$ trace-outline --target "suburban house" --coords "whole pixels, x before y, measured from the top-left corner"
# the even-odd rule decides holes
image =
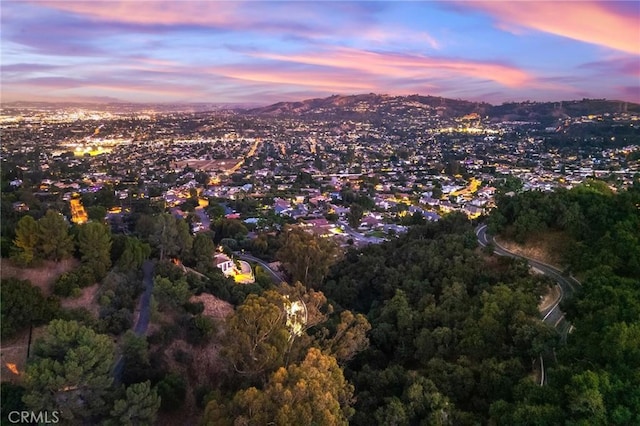
[[[255,283],[255,278],[251,265],[247,262],[240,260],[237,261],[238,265],[236,265],[236,262],[223,253],[219,253],[214,256],[214,263],[216,267],[220,269],[226,277],[232,277],[236,283],[246,284]]]

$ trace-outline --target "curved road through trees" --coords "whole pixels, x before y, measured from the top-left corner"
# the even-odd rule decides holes
[[[234,252],[233,254],[242,260],[251,262],[259,264],[271,277],[274,283],[279,284],[287,281],[285,277],[281,273],[274,270],[263,260],[249,254],[241,252]]]
[[[497,243],[494,238],[487,235],[487,225],[479,225],[475,231],[479,244],[484,247],[489,244],[493,244],[495,253],[501,256],[526,259],[530,266],[556,281],[560,290],[560,295],[556,301],[549,307],[541,312],[543,317],[543,321],[555,328],[563,335],[567,332],[570,326],[559,307],[559,305],[563,298],[572,295],[579,284],[574,278],[565,276],[562,271],[550,265],[527,257],[521,256],[509,251]]]
[[[561,294],[554,303],[549,307],[541,311],[543,321],[549,325],[555,328],[564,340],[570,330],[571,326],[560,309],[559,306],[564,297],[571,296],[580,284],[575,278],[565,276],[562,271],[550,265],[527,257],[518,255],[506,249],[496,242],[494,237],[487,236],[487,225],[478,225],[475,231],[479,243],[483,248],[492,243],[495,254],[502,256],[517,258],[521,258],[527,260],[530,266],[556,281]],[[546,383],[546,378],[544,366],[544,358],[541,354],[540,358],[541,374],[541,385]]]

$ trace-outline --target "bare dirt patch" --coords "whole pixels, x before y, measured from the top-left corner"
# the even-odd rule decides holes
[[[502,237],[496,237],[496,242],[506,249],[516,254],[549,264],[559,269],[563,269],[562,264],[563,263],[562,254],[567,250],[568,244],[567,236],[564,233],[555,231],[551,231],[537,234],[529,238],[525,244],[520,244]]]
[[[221,372],[224,367],[219,355],[220,346],[214,342],[199,346],[193,346],[182,340],[173,341],[164,351],[169,370],[180,374],[187,382],[187,392],[184,404],[176,413],[169,412],[159,413],[157,425],[173,425],[177,424],[188,425],[197,425],[203,413],[202,409],[198,407],[195,392],[199,387],[213,388],[220,378]],[[186,364],[175,361],[175,354],[180,352],[188,354],[190,358]]]
[[[79,265],[79,260],[71,258],[63,260],[59,262],[44,261],[36,267],[25,268],[21,268],[13,264],[10,259],[0,259],[0,278],[16,278],[24,280],[28,280],[35,286],[41,289],[44,295],[51,295],[51,286],[58,276],[75,268]]]

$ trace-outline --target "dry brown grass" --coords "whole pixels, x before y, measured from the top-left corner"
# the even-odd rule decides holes
[[[22,380],[26,365],[29,334],[28,328],[13,338],[2,341],[2,346],[0,349],[0,376],[2,382],[9,382],[19,384]],[[32,345],[37,339],[43,335],[44,331],[44,326],[33,329],[32,338]],[[7,364],[15,364],[18,370],[18,375],[14,374],[8,367]]]
[[[189,301],[192,303],[202,302],[204,305],[204,309],[203,314],[217,319],[223,319],[230,315],[233,311],[233,306],[229,303],[218,298],[210,294],[204,293],[198,296],[192,296]]]
[[[76,298],[66,298],[61,300],[61,307],[71,309],[76,308],[84,308],[88,310],[97,318],[99,313],[99,308],[96,296],[100,286],[97,283],[91,286],[81,289],[81,295]]]
[[[212,386],[219,382],[225,368],[224,363],[220,356],[220,339],[222,330],[219,330],[218,335],[213,337],[212,342],[199,346],[193,346],[183,340],[176,340],[166,347],[162,349],[170,371],[175,372],[186,379],[188,383],[188,389],[184,404],[181,409],[174,413],[160,412],[156,424],[171,426],[178,424],[185,425],[198,425],[203,412],[197,405],[193,391],[202,386]],[[190,303],[202,302],[204,306],[203,315],[213,318],[221,329],[224,319],[233,312],[233,305],[210,294],[204,293],[198,296],[191,296]],[[174,357],[175,352],[182,350],[193,358],[185,365],[176,361]],[[167,323],[176,320],[165,314],[159,322]],[[150,325],[149,333],[158,326],[156,321]]]
[[[40,288],[43,294],[47,296],[51,294],[51,286],[58,276],[77,267],[80,262],[76,259],[67,259],[57,263],[48,261],[42,262],[37,267],[23,268],[17,266],[7,259],[2,259],[0,265],[0,277],[5,278],[16,278],[29,281],[36,287]],[[1,363],[0,370],[2,381],[20,382],[23,374],[15,375],[7,368],[7,363],[12,363],[16,365],[20,373],[23,373],[26,364],[29,332],[28,328],[12,339],[2,341],[2,346],[0,350]],[[82,289],[81,297],[62,299],[60,304],[64,308],[85,308],[97,316],[98,310],[95,298],[99,285],[95,285]],[[40,327],[33,330],[32,343],[43,333],[44,327]]]
[[[79,264],[78,259],[66,259],[59,262],[44,261],[37,266],[26,268],[22,268],[17,266],[9,259],[4,258],[0,260],[0,278],[16,278],[24,280],[28,280],[35,286],[40,288],[44,295],[51,295],[51,287],[56,278],[62,274],[76,268]]]
[[[550,287],[543,297],[538,306],[539,311],[543,311],[553,305],[557,301],[561,294],[557,285]]]
[[[497,243],[514,253],[540,261],[561,269],[563,264],[562,254],[566,251],[568,244],[567,236],[563,232],[553,231],[547,231],[530,237],[525,244],[520,244],[510,240],[505,239],[501,237],[496,237]]]

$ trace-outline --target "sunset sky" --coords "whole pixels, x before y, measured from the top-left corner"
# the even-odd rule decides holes
[[[375,2],[313,1],[278,2],[268,1],[86,1],[1,1],[1,56],[2,102],[51,100],[56,101],[203,102],[267,104],[283,100],[298,100],[335,94],[384,93],[393,95],[422,94],[492,102],[532,100],[536,101],[601,98],[640,102],[640,2],[520,1]]]

